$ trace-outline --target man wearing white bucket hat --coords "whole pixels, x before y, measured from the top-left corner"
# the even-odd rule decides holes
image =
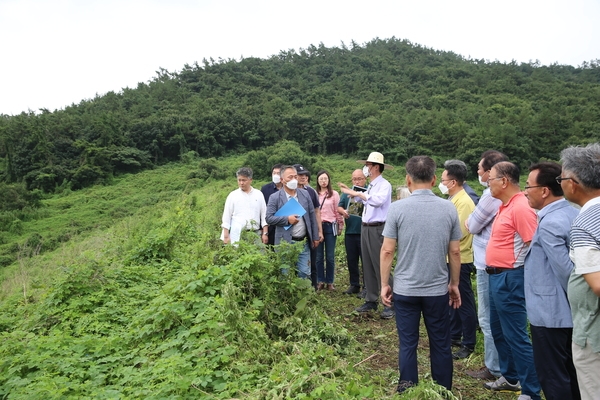
[[[392,193],[392,185],[381,175],[385,168],[393,169],[392,165],[384,164],[384,156],[378,152],[372,152],[366,160],[357,160],[358,163],[364,164],[363,173],[371,180],[365,192],[354,191],[342,183],[338,184],[342,192],[353,198],[353,201],[360,202],[364,205],[361,232],[361,249],[363,265],[364,282],[366,290],[365,303],[355,310],[360,313],[378,309],[378,301],[381,288],[380,267],[380,252],[383,241],[382,234],[388,209],[391,203]],[[385,306],[380,318],[389,319],[394,317],[393,309]]]

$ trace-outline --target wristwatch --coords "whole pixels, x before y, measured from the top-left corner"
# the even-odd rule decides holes
[[[268,236],[268,232],[263,232],[262,235],[264,235]]]

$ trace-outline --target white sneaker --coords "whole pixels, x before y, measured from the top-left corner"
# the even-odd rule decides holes
[[[521,394],[518,398],[518,400],[531,400],[532,398],[528,395]]]
[[[484,383],[484,387],[489,390],[497,392],[516,392],[520,393],[522,389],[518,381],[516,384],[510,384],[503,376],[493,382],[488,382]]]

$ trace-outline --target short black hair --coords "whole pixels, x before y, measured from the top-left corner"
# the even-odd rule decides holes
[[[563,196],[564,194],[561,185],[556,181],[556,177],[561,176],[562,168],[560,164],[553,162],[542,162],[531,165],[529,168],[529,172],[537,170],[538,172],[535,185],[538,185],[548,187],[554,196]]]
[[[455,180],[459,186],[462,186],[466,180],[468,170],[466,165],[463,161],[457,160],[448,160],[444,163],[444,167],[447,172],[448,176]]]
[[[505,161],[509,161],[508,157],[500,151],[494,150],[488,150],[483,152],[481,156],[482,161],[482,167],[484,171],[490,171],[493,166],[499,162]]]
[[[407,173],[415,183],[426,183],[430,182],[434,179],[435,175],[436,166],[435,162],[431,157],[425,156],[414,156],[407,161],[406,166],[406,171]]]

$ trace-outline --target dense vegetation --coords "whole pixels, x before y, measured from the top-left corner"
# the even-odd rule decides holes
[[[283,51],[269,59],[213,60],[186,66],[179,72],[160,71],[148,84],[140,83],[137,88],[113,92],[52,112],[45,110],[0,117],[0,179],[7,183],[24,182],[28,190],[54,191],[63,188],[77,189],[106,180],[119,173],[137,171],[175,160],[192,150],[203,158],[262,149],[283,139],[294,140],[309,154],[365,154],[374,150],[384,151],[388,161],[399,163],[416,153],[463,159],[472,166],[483,149],[496,148],[504,151],[522,166],[542,158],[556,159],[560,150],[567,145],[600,140],[600,65],[594,61],[578,67],[559,65],[542,66],[535,63],[505,63],[468,59],[454,53],[437,51],[392,38],[331,48],[310,45],[307,49]]]
[[[236,187],[233,172],[246,161],[245,155],[214,160],[191,160],[187,163],[174,163],[144,172],[115,178],[111,184],[51,195],[40,200],[42,211],[21,222],[22,235],[4,233],[3,240],[7,245],[19,244],[18,261],[0,269],[0,397],[9,399],[128,398],[175,399],[196,398],[245,398],[372,399],[393,398],[397,379],[397,337],[393,321],[350,313],[362,301],[339,291],[315,294],[305,282],[278,273],[295,255],[286,248],[275,253],[259,250],[253,240],[243,241],[239,248],[223,247],[218,240],[221,210],[227,194]],[[463,375],[461,370],[478,368],[482,361],[482,340],[475,356],[455,364],[454,395],[458,398],[481,399],[508,399],[482,389],[481,383]],[[421,385],[403,398],[412,399],[442,399],[444,391],[430,382],[428,348],[426,340],[420,346]],[[347,181],[356,162],[338,156],[310,158],[314,169],[327,168],[335,181]],[[344,246],[336,248],[339,289],[346,283]],[[385,172],[394,186],[402,183],[403,169]],[[56,237],[63,238],[54,249],[46,246]],[[273,155],[291,144],[268,149]],[[308,157],[295,147],[296,156]]]

